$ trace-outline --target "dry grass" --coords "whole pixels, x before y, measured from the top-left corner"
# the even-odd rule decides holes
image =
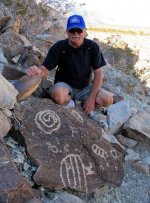
[[[150,36],[150,28],[140,28],[128,27],[110,26],[106,27],[108,26],[103,26],[99,28],[90,28],[90,27],[86,30],[90,31],[97,32],[104,32],[115,33],[119,34],[134,35],[149,36]]]

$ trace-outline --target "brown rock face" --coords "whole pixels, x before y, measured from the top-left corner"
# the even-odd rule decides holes
[[[50,189],[55,188],[55,189],[70,188],[82,192],[88,192],[95,188],[100,186],[107,182],[116,185],[120,185],[123,177],[123,170],[120,156],[116,150],[101,136],[101,132],[98,125],[89,119],[85,114],[85,113],[76,108],[70,109],[66,109],[53,103],[50,99],[45,99],[29,98],[29,99],[19,104],[15,107],[15,115],[22,123],[20,130],[25,139],[27,150],[30,156],[38,163],[39,167],[34,176],[34,179],[36,183]]]
[[[20,203],[24,203],[27,202],[33,198],[34,196],[32,192],[19,173],[8,157],[8,155],[5,147],[1,142],[0,145],[0,202]]]

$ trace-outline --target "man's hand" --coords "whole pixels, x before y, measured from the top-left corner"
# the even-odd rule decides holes
[[[95,97],[89,96],[85,102],[83,107],[85,112],[87,115],[92,111],[94,110],[95,104]]]
[[[31,67],[27,69],[27,75],[32,76],[37,75],[35,74],[39,74],[40,76],[41,70],[41,69],[34,65],[35,66],[31,66]]]
[[[32,76],[37,75],[37,74],[41,76],[43,78],[48,76],[48,71],[46,67],[42,65],[39,67],[38,67],[34,65],[35,66],[31,66],[31,67],[27,69],[27,75]]]

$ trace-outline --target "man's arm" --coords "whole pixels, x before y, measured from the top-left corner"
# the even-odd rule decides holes
[[[94,77],[91,91],[89,96],[85,102],[84,106],[85,110],[85,113],[88,114],[92,111],[94,110],[96,99],[97,94],[101,86],[103,77],[103,72],[102,68],[97,68],[99,69],[94,70]]]
[[[31,66],[31,67],[27,69],[27,75],[32,76],[37,74],[41,76],[43,78],[48,76],[48,69],[43,65],[42,65],[38,67],[34,65],[35,66]]]

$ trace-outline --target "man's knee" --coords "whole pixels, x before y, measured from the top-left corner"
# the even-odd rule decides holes
[[[112,94],[104,90],[100,90],[96,98],[96,103],[103,107],[107,107],[111,105],[112,103],[113,105],[113,98]]]
[[[55,102],[58,104],[62,105],[67,103],[69,102],[71,98],[69,94],[69,90],[67,88],[61,87],[54,87],[51,89],[51,93],[50,93],[53,100]]]

